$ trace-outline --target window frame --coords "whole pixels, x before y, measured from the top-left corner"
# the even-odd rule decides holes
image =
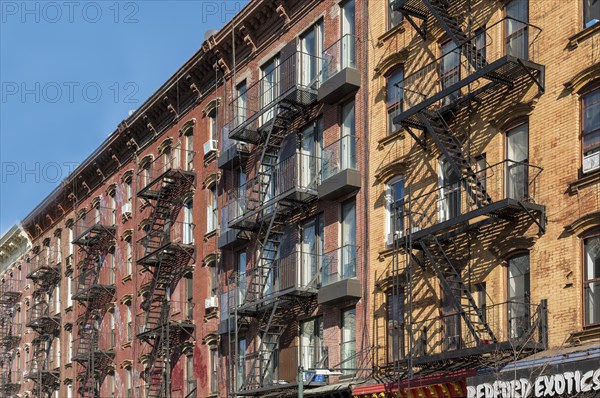
[[[386,234],[386,246],[392,246],[396,240],[392,237],[398,229],[392,230],[392,207],[396,202],[394,200],[394,196],[392,192],[392,187],[399,182],[402,181],[403,192],[403,196],[402,203],[404,203],[405,189],[405,179],[404,175],[396,175],[388,180],[386,184],[386,226],[385,230]],[[404,211],[402,214],[402,221],[399,238],[403,237],[404,231]]]
[[[531,323],[531,311],[530,313],[531,305],[531,254],[529,250],[518,250],[511,253],[506,259],[506,282],[505,286],[506,302],[506,321],[507,339],[513,339],[520,338],[520,335],[513,336],[511,323],[512,319],[510,313],[510,302],[516,298],[510,297],[509,286],[511,278],[510,273],[511,261],[517,258],[526,256],[528,260],[528,269],[527,286],[523,293],[524,305],[526,305],[528,323]]]
[[[585,16],[586,6],[587,0],[581,0],[582,2],[582,6],[581,10],[582,12],[581,17],[582,27],[581,25],[581,30],[585,30],[591,28],[600,22],[597,22],[586,27],[587,23],[592,21],[597,18],[590,19],[590,20],[586,22],[585,20]],[[600,20],[600,14],[598,19]]]
[[[600,82],[593,82],[589,87],[584,90],[580,96],[580,131],[581,137],[580,141],[581,149],[581,165],[582,174],[587,175],[594,173],[600,172],[600,169],[591,170],[587,172],[583,172],[583,161],[586,155],[586,149],[584,143],[586,135],[585,130],[585,97],[597,91],[600,93]],[[588,155],[595,152],[593,151],[600,152],[600,143],[595,147],[593,147],[587,151]],[[591,135],[595,132],[600,134],[600,125],[599,128],[595,130],[591,130],[587,135]]]
[[[404,18],[402,12],[398,11],[393,11],[391,8],[394,2],[394,0],[388,0],[387,6],[386,9],[386,23],[387,31],[390,31],[397,27],[401,25],[404,20]],[[399,14],[399,19],[396,24],[391,23],[393,19],[392,17],[392,13],[396,13]]]
[[[389,98],[390,92],[390,82],[391,78],[401,72],[401,77],[398,83],[402,82],[405,78],[405,74],[404,65],[397,65],[386,74],[386,99],[387,131],[387,137],[395,134],[402,129],[400,128],[395,128],[395,125],[393,123],[393,119],[398,111],[398,107],[401,113],[403,109],[403,101],[404,95],[403,88],[397,87],[395,88],[399,91],[401,91],[401,95],[395,97],[394,101],[390,102]]]
[[[341,308],[340,315],[340,363],[342,371],[346,376],[350,376],[356,373],[356,370],[351,370],[345,369],[348,365],[348,363],[356,365],[356,345],[357,341],[356,336],[357,311],[356,306]],[[346,320],[346,314],[352,312],[350,311],[354,311],[354,320],[355,324],[354,327],[349,327],[348,330],[353,334],[353,339],[345,341],[344,336],[344,331],[346,328],[345,322]],[[347,358],[343,359],[343,349],[344,345],[350,343],[354,343],[354,357]]]
[[[405,314],[406,310],[405,305],[405,290],[404,286],[400,286],[396,287],[393,287],[385,292],[386,296],[386,344],[387,348],[386,353],[387,363],[392,364],[405,358],[405,335],[404,331],[405,325]],[[390,298],[399,296],[400,300],[397,304],[402,315],[397,319],[390,319],[390,308],[394,313],[394,305],[390,306]],[[391,321],[398,322],[398,328],[395,324],[393,329],[389,326]],[[392,341],[397,339],[399,347],[395,347]],[[397,330],[397,332],[393,334],[393,330]]]
[[[586,265],[586,241],[590,239],[600,239],[600,230],[597,230],[582,237],[581,242],[582,256],[582,291],[581,295],[582,303],[582,324],[584,329],[592,328],[596,328],[600,327],[600,319],[595,323],[587,324],[587,313],[586,300],[585,289],[587,284],[594,283],[598,283],[600,288],[600,274],[598,278],[590,279],[586,279],[586,275],[585,271]],[[600,297],[600,292],[598,294]]]

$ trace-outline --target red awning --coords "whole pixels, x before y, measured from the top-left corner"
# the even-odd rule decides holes
[[[459,398],[466,397],[466,378],[473,375],[477,372],[474,369],[450,372],[443,374],[431,375],[411,380],[412,381],[405,380],[400,383],[400,394],[398,394],[398,387],[397,383],[384,383],[357,387],[352,392],[353,397],[358,398],[453,398]]]

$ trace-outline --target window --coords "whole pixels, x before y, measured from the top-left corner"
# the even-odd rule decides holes
[[[301,224],[301,245],[300,268],[300,286],[308,286],[315,281],[315,276],[320,268],[324,245],[324,224],[322,216],[317,216]]]
[[[475,158],[475,169],[477,182],[480,184],[481,189],[485,191],[487,186],[487,163],[485,154],[482,155]]]
[[[388,0],[388,29],[391,29],[398,25],[402,20],[402,13],[398,11],[395,11],[393,6],[395,2],[395,0]]]
[[[356,308],[352,307],[344,310],[342,310],[342,319],[340,355],[340,368],[345,375],[351,375],[355,373],[356,365]]]
[[[584,326],[600,324],[600,236],[595,236],[584,240],[584,316]]]
[[[388,362],[395,362],[403,358],[404,358],[404,329],[405,325],[404,318],[404,289],[401,287],[397,287],[390,290],[387,294],[387,336],[388,358]]]
[[[520,200],[528,198],[528,173],[529,169],[528,162],[528,124],[525,123],[512,128],[506,132],[506,162],[507,188],[506,193],[509,198]]]
[[[486,59],[487,55],[486,41],[487,37],[486,32],[484,28],[477,30],[475,33],[474,43],[476,51],[481,57],[482,59]]]
[[[456,277],[449,275],[446,279],[449,289],[442,287],[442,306],[441,310],[442,318],[442,325],[444,337],[443,349],[447,351],[451,351],[460,349],[462,344],[461,323],[461,316],[457,308],[457,304],[460,304],[461,299],[460,294],[460,282],[456,281]],[[420,332],[425,333],[425,331]]]
[[[240,83],[236,86],[237,96],[235,106],[235,113],[237,120],[235,127],[241,124],[246,120],[247,112],[247,88],[246,79]]]
[[[582,146],[583,150],[583,172],[591,171],[600,169],[600,84],[582,96],[583,122],[583,130],[582,134],[583,140]]]
[[[66,359],[68,363],[70,363],[72,359],[73,355],[73,344],[72,333],[71,331],[67,331],[66,333],[68,341],[68,346],[67,357]]]
[[[127,340],[128,342],[132,341],[133,336],[132,333],[133,332],[132,327],[132,314],[131,303],[127,303],[125,306],[126,313],[127,331]]]
[[[130,236],[125,239],[126,249],[126,275],[132,275],[133,262],[132,259],[132,247],[131,236]]]
[[[239,278],[237,293],[238,291],[238,305],[243,304],[245,300],[246,290],[246,267],[247,263],[246,252],[247,251],[243,250],[236,253],[238,278]]]
[[[62,264],[62,240],[60,234],[60,233],[56,235],[55,243],[56,245],[56,250],[57,262],[58,264]]]
[[[438,174],[438,191],[439,199],[438,203],[439,221],[442,222],[449,220],[459,215],[461,210],[461,192],[460,175],[455,164],[449,159],[444,156],[439,159]]]
[[[109,196],[109,205],[110,209],[108,210],[109,212],[109,219],[110,217],[109,224],[111,225],[115,225],[116,223],[116,203],[115,192],[111,192]]]
[[[109,279],[109,284],[113,285],[115,284],[116,276],[115,254],[115,247],[113,246],[110,250],[107,255],[108,262],[107,267],[108,265]]]
[[[324,363],[325,357],[323,347],[323,320],[321,316],[313,319],[300,323],[300,364],[305,370],[310,370],[326,368],[326,364]],[[307,377],[304,381],[311,381]],[[305,378],[308,373],[304,373]]]
[[[218,391],[218,351],[215,349],[210,349],[210,364],[211,368],[210,379],[210,390],[211,394],[216,394]]]
[[[110,331],[109,338],[109,343],[111,348],[115,347],[116,343],[116,333],[115,316],[113,312],[109,312]]]
[[[444,42],[441,46],[440,76],[441,90],[442,92],[460,81],[460,52],[455,43],[451,41]],[[442,106],[447,105],[454,100],[459,97],[460,92],[456,90],[443,97],[441,102]]]
[[[170,145],[166,145],[168,146],[165,146],[162,152],[164,167],[165,170],[171,169],[174,165],[173,166],[172,155],[172,150]]]
[[[528,60],[528,4],[528,0],[512,0],[505,4],[505,51],[507,55],[509,55],[526,60]]]
[[[239,390],[244,386],[246,379],[245,371],[246,367],[246,338],[242,338],[238,340],[238,361],[236,365],[237,368],[236,371],[237,390]]]
[[[194,374],[194,370],[193,366],[194,364],[193,355],[186,356],[186,397],[190,397],[190,395],[196,390],[197,386],[197,382]],[[211,392],[213,392],[212,387],[212,378],[211,381]],[[193,396],[197,396],[196,392]]]
[[[404,180],[403,176],[398,176],[391,179],[387,184],[386,197],[387,218],[386,233],[387,238],[386,241],[388,245],[393,244],[395,239],[402,237],[404,232]]]
[[[207,194],[208,192],[207,207],[207,233],[214,231],[218,228],[218,207],[217,200],[218,198],[217,193],[217,189],[216,185],[214,185],[208,189]]]
[[[151,158],[148,157],[146,161],[141,165],[141,177],[143,182],[143,186],[145,187],[149,185],[151,181],[151,165],[152,163]]]
[[[132,381],[131,369],[126,369],[125,372],[125,382],[126,394],[126,398],[133,398]]]
[[[353,278],[357,276],[357,258],[356,235],[356,225],[357,221],[356,214],[356,203],[355,199],[352,199],[342,204],[341,209],[341,241],[342,245],[341,262],[341,279]]]
[[[350,67],[352,68],[356,68],[356,58],[355,35],[356,26],[355,17],[355,0],[347,0],[341,7],[341,16],[342,20],[341,27],[342,28],[341,33],[342,40],[341,47],[341,52],[342,68]]]
[[[55,288],[53,293],[54,303],[54,309],[55,313],[60,313],[61,309],[60,292],[60,284],[57,284]]]
[[[529,254],[524,254],[513,257],[508,260],[508,320],[509,338],[518,338],[524,335],[529,329],[530,307],[530,265]]]
[[[270,105],[279,95],[279,56],[277,55],[261,67],[261,73],[260,90],[261,94],[260,99],[260,108],[263,109]],[[261,124],[265,124],[272,119],[274,110],[273,107],[261,115]]]
[[[73,225],[70,225],[68,228],[68,232],[69,250],[69,256],[72,256],[74,252],[74,247],[73,243],[74,235]]]
[[[191,275],[189,277],[185,278],[186,306],[186,311],[187,319],[193,319],[193,279]],[[213,269],[216,267],[208,267]]]
[[[403,95],[404,93],[402,85],[404,77],[403,72],[403,68],[397,68],[387,77],[386,88],[386,97],[388,120],[388,134],[394,134],[398,129],[394,123],[394,118],[402,112],[403,108]]]
[[[70,383],[67,387],[67,398],[71,398],[73,397],[72,390],[72,386]]]
[[[356,131],[355,108],[355,101],[353,100],[342,106],[341,143],[341,161],[340,170],[351,169],[356,169],[356,143],[355,139]]]
[[[193,171],[194,169],[193,163],[194,159],[193,133],[193,128],[186,129],[185,136],[185,153],[186,171]]]
[[[193,200],[189,198],[184,204],[184,212],[183,235],[183,244],[193,244],[194,242],[193,229],[194,231],[193,214]]]
[[[600,18],[600,0],[583,0],[583,27],[587,28],[599,22]]]
[[[321,69],[321,56],[323,48],[323,21],[321,20],[303,33],[299,39],[299,54],[300,58],[299,65],[299,83],[303,86],[313,86]],[[289,61],[283,60],[284,63]]]
[[[218,108],[215,108],[208,114],[208,118],[210,137],[211,140],[218,140]]]
[[[125,194],[127,203],[131,206],[132,202],[132,177],[128,176],[124,181]],[[131,212],[131,210],[128,211]]]

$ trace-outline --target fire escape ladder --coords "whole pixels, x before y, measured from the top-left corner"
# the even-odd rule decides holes
[[[274,357],[280,337],[283,331],[283,326],[274,324],[278,311],[279,301],[275,301],[273,306],[268,313],[268,317],[265,316],[266,322],[263,326],[259,328],[259,332],[260,342],[256,350],[249,368],[249,373],[244,385],[240,386],[240,390],[255,389],[263,386],[265,382],[269,383],[268,377],[269,369],[274,361]]]
[[[460,181],[471,200],[478,208],[488,205],[492,203],[492,199],[472,168],[471,163],[465,155],[463,151],[461,143],[452,132],[440,113],[436,111],[430,111],[422,110],[418,115],[426,130],[445,157],[449,161],[457,176],[460,176]]]
[[[475,340],[478,346],[483,341],[481,340],[494,342],[498,341],[486,319],[482,309],[478,308],[469,288],[464,282],[460,274],[446,254],[441,244],[435,236],[431,235],[419,243],[439,279],[445,292],[449,293],[457,313],[459,313]]]

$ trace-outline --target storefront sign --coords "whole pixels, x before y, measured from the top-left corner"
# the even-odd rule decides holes
[[[467,398],[517,398],[568,397],[600,390],[600,364],[598,360],[592,361],[588,360],[565,364],[544,366],[538,366],[534,368],[522,369],[515,371],[499,372],[493,375],[473,377],[468,380],[467,393]]]

